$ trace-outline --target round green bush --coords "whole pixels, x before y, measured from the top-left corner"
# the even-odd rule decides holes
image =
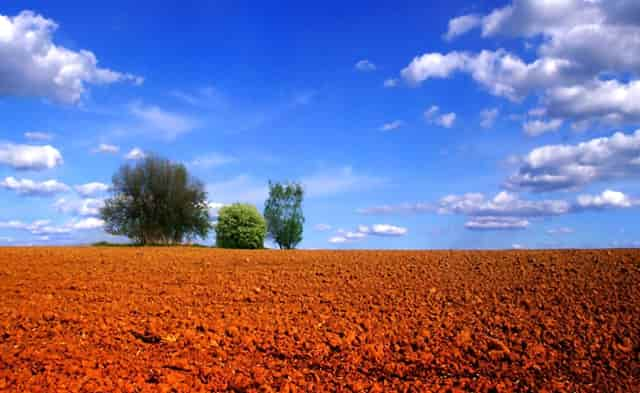
[[[218,220],[216,227],[216,245],[221,248],[238,249],[260,249],[264,247],[264,241],[266,233],[266,224],[264,218],[258,211],[255,206],[248,204],[235,203],[235,204],[221,208],[219,211]]]

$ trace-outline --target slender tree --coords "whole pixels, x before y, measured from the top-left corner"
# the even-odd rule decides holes
[[[156,156],[149,156],[132,165],[123,165],[112,178],[112,196],[106,200],[100,212],[107,232],[114,235],[127,236],[139,245],[156,244],[166,245],[175,244],[198,237],[205,238],[211,229],[207,199],[203,184],[189,175],[184,165],[175,163]]]
[[[269,181],[269,196],[265,204],[264,214],[267,224],[267,235],[282,249],[293,249],[302,241],[304,218],[302,210],[302,203],[304,195],[304,191],[302,185],[298,183],[287,183],[285,184]]]

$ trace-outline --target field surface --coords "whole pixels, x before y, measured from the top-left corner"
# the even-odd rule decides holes
[[[628,250],[578,251],[434,252],[229,251],[189,248],[0,248],[0,391],[31,392],[191,391],[282,392],[328,391],[407,392],[450,391],[455,392],[558,391],[627,392],[640,391],[640,251]]]

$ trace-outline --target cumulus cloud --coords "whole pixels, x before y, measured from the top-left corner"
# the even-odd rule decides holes
[[[378,215],[387,214],[408,214],[429,213],[462,215],[468,217],[464,227],[471,230],[513,230],[524,229],[528,227],[531,219],[543,217],[557,216],[588,211],[621,208],[630,208],[640,206],[640,199],[634,199],[620,192],[611,190],[606,190],[598,195],[581,195],[573,202],[558,199],[530,200],[523,199],[517,194],[503,191],[490,198],[481,193],[468,193],[460,195],[453,194],[443,197],[436,203],[428,203],[393,205],[389,205],[358,210],[357,213]],[[368,226],[358,232],[370,233]]]
[[[509,4],[495,9],[486,15],[468,14],[451,19],[445,38],[453,38],[480,25],[484,38],[500,36],[519,37],[529,45],[535,44],[538,58],[529,63],[502,49],[471,54],[466,52],[429,53],[416,58],[400,73],[409,83],[416,85],[430,78],[445,78],[457,71],[465,72],[492,94],[518,101],[533,93],[540,93],[544,107],[554,119],[572,120],[576,129],[586,128],[591,120],[620,123],[636,123],[640,118],[637,76],[640,72],[640,4],[635,0],[609,0],[605,1],[577,0],[550,1],[540,0],[514,0]]]
[[[606,190],[601,193],[602,194],[596,195],[583,194],[578,196],[577,201],[577,207],[583,209],[595,209],[618,208],[626,208],[638,205],[640,201],[632,199],[624,193],[612,190]]]
[[[552,119],[548,121],[541,120],[535,119],[537,120],[530,120],[523,123],[523,130],[527,135],[532,136],[537,136],[541,135],[545,133],[557,131],[561,127],[563,123],[563,119]]]
[[[499,108],[488,108],[481,110],[480,115],[481,119],[480,124],[482,128],[488,129],[493,127],[497,118],[499,114]]]
[[[40,142],[45,141],[51,141],[53,138],[53,134],[45,132],[25,132],[24,135],[25,138],[30,141]]]
[[[387,224],[375,224],[370,226],[364,225],[359,225],[354,231],[347,231],[339,229],[336,236],[329,238],[329,243],[343,243],[357,241],[365,239],[370,236],[391,237],[398,237],[408,235],[408,228]]]
[[[568,60],[559,58],[543,58],[527,63],[517,56],[502,49],[494,51],[484,50],[477,54],[472,54],[464,52],[451,52],[447,54],[429,53],[416,58],[401,72],[402,77],[411,85],[416,86],[429,79],[447,78],[457,71],[468,73],[478,83],[488,90],[491,94],[506,98],[512,101],[520,101],[532,92],[540,89],[557,86],[565,82],[572,82],[580,80],[580,74],[577,65]]]
[[[391,131],[399,128],[403,126],[404,124],[404,122],[400,120],[396,120],[388,123],[386,123],[382,126],[380,128],[381,131]]]
[[[375,64],[370,61],[366,59],[362,59],[364,60],[359,60],[354,66],[356,70],[366,72],[373,71],[377,68]]]
[[[630,123],[640,121],[640,81],[636,80],[624,83],[613,80],[602,81],[598,80],[579,85],[562,86],[551,89],[545,94],[544,101],[550,116],[569,117],[578,122],[595,121],[612,124]],[[637,55],[640,56],[640,50]]]
[[[98,182],[92,182],[81,185],[75,186],[75,190],[81,195],[85,197],[91,196],[108,191],[110,187],[106,184]]]
[[[536,148],[520,159],[522,163],[516,174],[507,179],[505,186],[510,189],[528,190],[538,192],[575,189],[596,182],[627,178],[634,178],[638,176],[640,165],[640,129],[632,134],[616,133],[609,137],[597,138],[574,145],[548,145]]]
[[[484,216],[499,217],[503,216],[520,217],[534,217],[543,216],[560,215],[568,213],[571,207],[569,203],[563,200],[523,200],[516,194],[505,191],[503,191],[490,199],[486,198],[484,194],[478,193],[469,193],[461,195],[449,195],[441,198],[437,211],[440,214],[461,214],[475,217]]]
[[[15,16],[0,15],[0,95],[42,97],[58,102],[72,104],[77,103],[85,92],[87,84],[106,84],[129,80],[137,84],[142,83],[142,78],[132,75],[98,67],[98,61],[92,52],[85,50],[74,51],[53,43],[53,36],[58,26],[54,21],[29,11],[24,11]]]
[[[100,219],[93,217],[90,217],[75,221],[74,221],[68,225],[72,230],[85,230],[98,229],[104,227],[104,221]]]
[[[58,226],[52,225],[50,220],[38,220],[31,223],[27,223],[16,220],[10,221],[0,222],[0,228],[14,229],[19,230],[23,230],[28,232],[34,235],[47,235],[64,234],[69,233],[73,230],[71,228],[64,226]]]
[[[445,55],[438,53],[428,53],[421,56],[415,57],[409,65],[401,71],[401,76],[411,85],[416,86],[428,79],[437,78],[447,78],[454,72],[464,68],[468,61],[468,55],[464,53],[454,52]]]
[[[7,177],[2,181],[0,183],[0,187],[16,192],[18,195],[29,196],[48,196],[69,191],[71,189],[67,185],[52,179],[50,180],[39,182],[28,179],[19,179],[12,177]]]
[[[103,220],[93,217],[89,217],[82,219],[75,219],[63,225],[55,225],[49,220],[37,220],[30,223],[16,220],[0,222],[0,228],[19,230],[25,231],[34,235],[42,236],[59,235],[64,235],[69,234],[75,231],[91,230],[101,228],[104,224]]]
[[[54,204],[54,208],[60,212],[77,216],[99,216],[100,210],[104,205],[104,200],[97,198],[72,199],[64,198],[59,198]]]
[[[104,153],[117,154],[120,150],[119,146],[115,145],[107,144],[99,144],[99,146],[92,151],[95,153]]]
[[[424,116],[427,122],[431,124],[435,124],[447,128],[451,128],[456,120],[456,114],[452,112],[444,114],[440,114],[440,109],[437,105],[433,105],[424,111]]]
[[[55,148],[49,145],[43,146],[38,146],[14,144],[0,144],[0,163],[11,167],[18,170],[38,170],[51,169],[62,164],[63,160],[61,153]]]
[[[138,160],[142,159],[146,157],[146,155],[142,149],[136,147],[132,149],[125,155],[125,159],[130,160]]]
[[[444,37],[446,40],[450,41],[459,36],[481,25],[482,20],[480,16],[475,14],[469,14],[465,15],[451,19],[448,23],[448,30]]]

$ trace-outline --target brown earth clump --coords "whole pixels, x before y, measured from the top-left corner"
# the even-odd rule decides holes
[[[31,392],[188,392],[324,392],[329,391],[402,392],[564,392],[640,392],[640,250],[459,252],[305,251],[230,251],[188,248],[3,248],[0,257],[0,391]]]

